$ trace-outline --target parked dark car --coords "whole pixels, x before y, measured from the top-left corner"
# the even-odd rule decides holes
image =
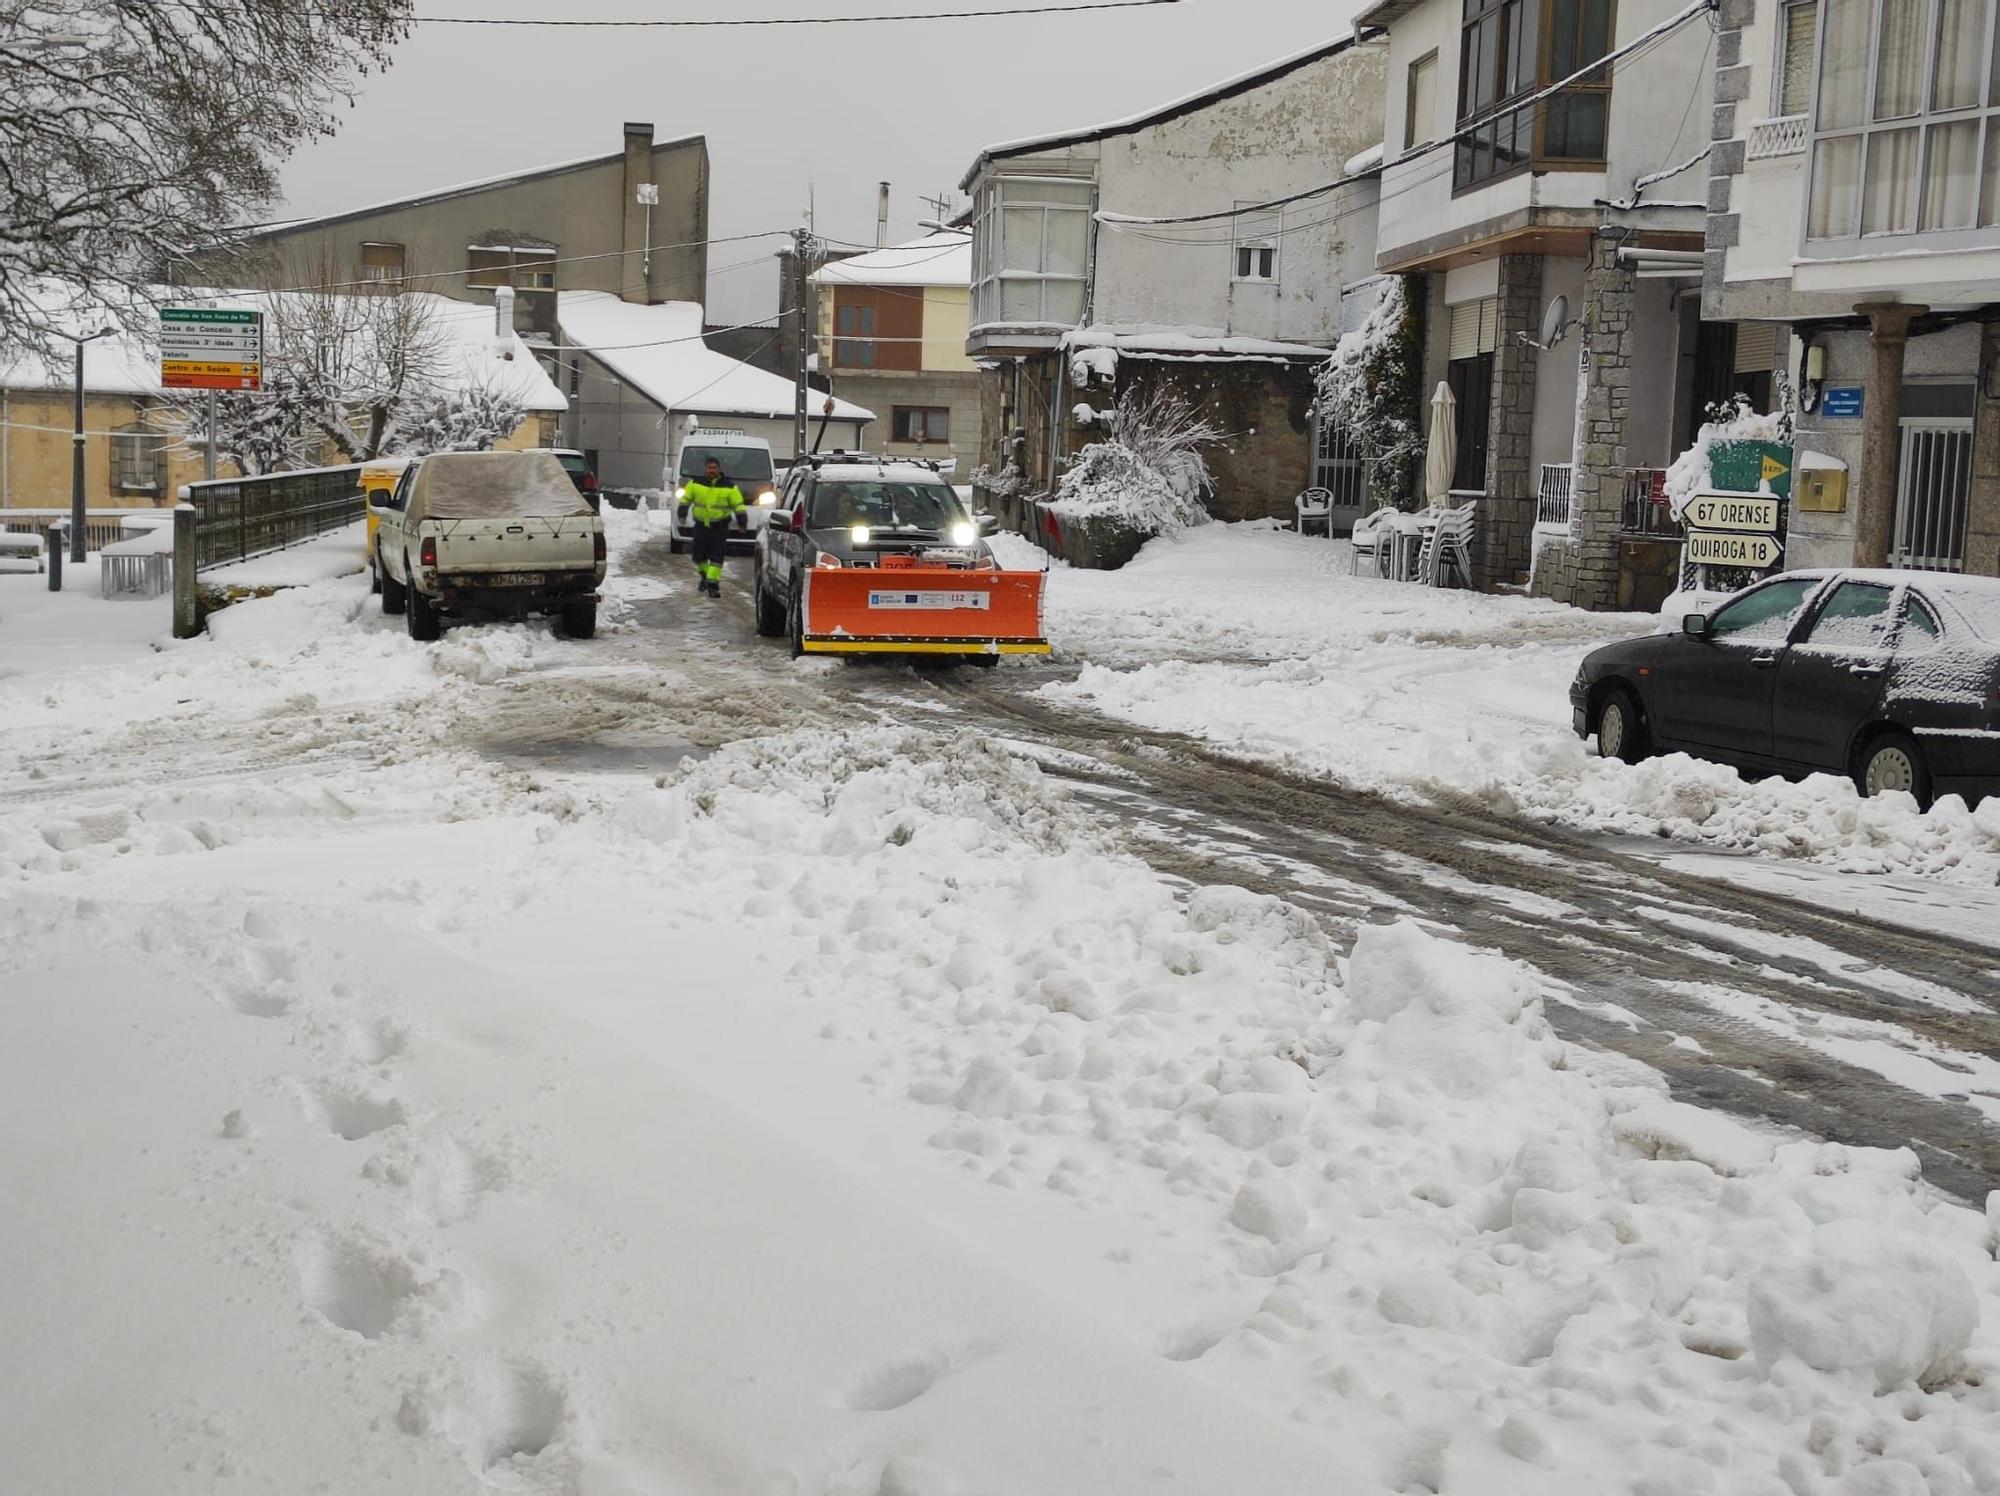
[[[539,448],[531,450],[549,453],[557,458],[580,495],[586,499],[594,512],[601,512],[599,480],[584,453],[574,449]]]
[[[1797,776],[1820,771],[1851,776],[1864,795],[1903,789],[1927,806],[1936,795],[1959,793],[1970,803],[2000,792],[2000,580],[1925,572],[1841,570],[1783,572],[1727,600],[1711,612],[1687,614],[1676,631],[1603,647],[1587,655],[1571,688],[1574,728],[1605,756],[1635,762],[1651,753],[1680,751],[1752,771]]]

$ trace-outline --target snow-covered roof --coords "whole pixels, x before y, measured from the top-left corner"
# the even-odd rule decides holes
[[[622,160],[624,152],[614,151],[485,177],[323,215],[295,217],[247,226],[244,232],[247,238],[336,223],[385,212],[426,205],[498,186],[527,181]],[[704,139],[700,133],[651,142],[652,151],[683,146]]]
[[[1085,143],[1124,134],[1183,115],[1270,83],[1293,71],[1350,48],[1356,39],[1351,32],[1246,72],[1171,103],[1117,121],[1060,133],[1019,139],[985,147],[959,183],[961,191],[968,190],[982,169],[993,159]]]
[[[946,483],[946,478],[933,468],[921,464],[891,461],[880,463],[822,463],[816,468],[819,479],[853,482],[878,481],[919,484]]]
[[[569,404],[520,336],[509,332],[504,342],[495,336],[495,309],[426,292],[408,292],[403,294],[423,303],[444,344],[444,380],[450,387],[489,389],[512,396],[528,412],[560,412]],[[88,393],[145,396],[163,395],[157,349],[150,337],[123,330],[84,345],[84,386]],[[278,338],[281,319],[274,314],[280,302],[300,293],[153,287],[148,294],[157,305],[263,311],[266,342]],[[0,386],[13,389],[69,390],[74,385],[73,359],[60,356],[53,365],[32,354],[0,355]],[[57,324],[78,332],[93,330],[108,318],[63,313],[65,299],[59,286],[48,284],[42,297]]]
[[[810,278],[816,285],[897,286],[969,286],[971,277],[971,240],[968,233],[938,232],[915,240],[826,264]]]
[[[1230,335],[1217,328],[1155,324],[1095,324],[1065,333],[1060,344],[1068,352],[1096,349],[1110,350],[1119,356],[1218,360],[1325,359],[1331,350],[1310,345]]]
[[[790,419],[794,411],[793,382],[711,349],[702,339],[703,307],[697,302],[630,303],[603,291],[558,292],[558,321],[565,343],[595,359],[664,411]],[[867,422],[874,419],[873,411],[836,397],[834,420]],[[817,419],[825,396],[813,391],[807,409]]]

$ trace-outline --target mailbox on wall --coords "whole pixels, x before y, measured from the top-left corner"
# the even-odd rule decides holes
[[[1806,512],[1839,513],[1846,511],[1848,470],[1845,463],[1826,454],[1803,450],[1798,457],[1794,491],[1798,510]]]

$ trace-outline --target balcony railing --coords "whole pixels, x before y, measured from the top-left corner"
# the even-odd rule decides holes
[[[1747,160],[1769,159],[1804,153],[1809,137],[1810,116],[1803,114],[1773,118],[1754,122],[1750,125],[1746,153]]]
[[[1682,536],[1682,527],[1673,515],[1664,490],[1665,470],[1653,468],[1631,468],[1619,470],[1623,481],[1620,521],[1621,532],[1630,535],[1676,539]]]
[[[1572,464],[1543,464],[1540,468],[1536,522],[1540,525],[1567,527],[1571,519],[1574,469]]]

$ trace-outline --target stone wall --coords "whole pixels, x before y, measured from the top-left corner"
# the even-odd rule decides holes
[[[1592,239],[1585,276],[1571,529],[1568,538],[1546,546],[1536,559],[1533,593],[1596,611],[1617,606],[1620,566],[1619,536],[1623,481],[1619,470],[1628,465],[1627,437],[1636,276],[1618,262],[1617,252],[1628,231],[1607,226]]]
[[[1267,517],[1293,519],[1295,497],[1310,484],[1313,438],[1310,410],[1314,394],[1314,361],[1189,362],[1125,358],[1119,364],[1118,393],[1137,386],[1165,386],[1179,393],[1227,434],[1205,454],[1216,485],[1206,507],[1218,520],[1235,521]],[[1071,449],[1090,438],[1086,432],[1073,431]],[[1078,402],[1090,397],[1079,391]]]
[[[2000,396],[1992,393],[1994,380],[2000,377],[2000,319],[1981,323],[1982,336],[1977,371],[1973,458],[1965,549],[1965,570],[1972,575],[2000,576]]]
[[[1475,585],[1484,588],[1523,581],[1528,573],[1536,506],[1537,473],[1533,458],[1538,352],[1519,336],[1537,337],[1542,309],[1542,256],[1534,254],[1510,254],[1499,256],[1498,324],[1489,419],[1488,465],[1475,533],[1473,564]]]

